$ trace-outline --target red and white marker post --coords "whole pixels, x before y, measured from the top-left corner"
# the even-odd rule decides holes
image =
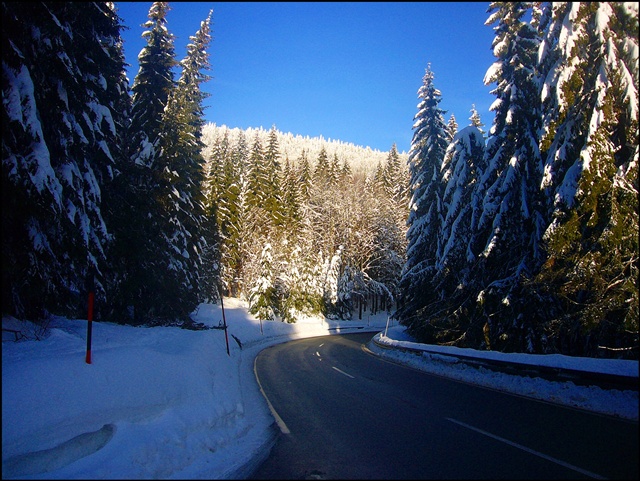
[[[93,275],[91,275],[88,285],[89,285],[88,294],[88,314],[87,321],[88,319],[87,332],[87,341],[86,358],[85,360],[87,364],[91,364],[91,352],[92,330],[93,309],[94,305],[94,284]]]

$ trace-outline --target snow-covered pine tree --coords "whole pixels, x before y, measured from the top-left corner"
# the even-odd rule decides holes
[[[340,162],[337,153],[334,153],[333,157],[330,163],[329,170],[329,184],[334,186],[338,183],[340,175]]]
[[[324,267],[323,298],[328,318],[340,318],[340,310],[338,293],[338,286],[341,272],[342,258],[344,248],[341,244],[331,259],[327,258]]]
[[[369,252],[369,257],[366,263],[366,272],[360,271],[354,272],[354,289],[363,293],[370,290],[382,295],[389,301],[394,302],[400,295],[398,286],[405,261],[406,241],[406,214],[406,203],[401,211],[397,208],[392,199],[379,199],[379,203],[373,203],[374,211],[371,226],[373,237]],[[385,286],[381,289],[375,289],[374,286]]]
[[[159,153],[157,149],[161,132],[163,115],[170,93],[174,87],[173,68],[176,64],[174,56],[173,35],[166,29],[166,16],[170,6],[165,2],[155,2],[151,5],[142,36],[147,43],[138,56],[140,67],[132,85],[132,113],[129,133],[130,163],[127,167],[122,187],[127,189],[128,205],[130,210],[117,227],[116,240],[122,245],[120,261],[124,264],[127,273],[119,287],[118,300],[129,317],[122,317],[123,321],[138,324],[153,321],[158,310],[164,312],[164,300],[157,303],[158,297],[167,298],[165,278],[168,267],[167,251],[168,246],[162,232],[168,220],[162,216],[161,202],[168,189],[167,181],[163,177],[163,170],[157,159]]]
[[[345,227],[350,227],[341,224],[345,217],[349,216],[348,210],[352,207],[343,200],[346,196],[352,194],[340,190],[336,184],[332,184],[330,172],[331,166],[327,152],[323,144],[318,156],[316,166],[312,175],[309,192],[309,199],[307,203],[305,212],[307,221],[305,227],[305,235],[310,238],[314,248],[324,253],[335,252],[340,244],[345,241],[339,237],[347,234]]]
[[[207,205],[211,208],[215,210],[217,220],[222,230],[222,225],[226,224],[225,220],[229,215],[230,206],[227,200],[227,190],[235,181],[235,171],[232,160],[233,149],[230,143],[228,128],[223,133],[215,139],[214,143],[209,146],[206,164],[206,176],[204,192],[207,199]]]
[[[354,301],[356,300],[354,294],[354,269],[348,265],[343,268],[337,284],[337,301],[335,305],[335,313],[338,318],[344,320],[351,320],[353,312],[355,306]]]
[[[383,165],[381,161],[379,161],[376,167],[372,180],[372,184],[376,190],[384,192],[385,188],[384,169]]]
[[[322,294],[317,287],[317,273],[314,273],[312,268],[313,258],[309,253],[304,252],[309,245],[302,240],[291,252],[286,263],[286,267],[278,277],[281,289],[278,305],[283,322],[294,323],[300,315],[313,315],[322,314],[324,308]]]
[[[121,183],[129,210],[116,227],[116,240],[119,244],[120,262],[127,269],[118,287],[117,302],[121,303],[120,307],[122,321],[134,323],[172,322],[183,313],[176,298],[176,290],[181,283],[173,260],[172,225],[175,221],[171,210],[173,191],[168,157],[164,157],[161,146],[165,132],[165,111],[171,94],[175,87],[173,67],[177,65],[173,43],[174,37],[167,28],[166,15],[170,9],[167,2],[154,2],[149,9],[149,20],[143,24],[145,30],[141,36],[148,42],[138,56],[140,67],[133,84],[132,114],[129,134],[130,144],[129,164],[123,167],[123,174]]]
[[[484,127],[484,123],[482,123],[480,116],[475,107],[475,104],[472,104],[472,107],[470,111],[471,115],[469,119],[470,121],[470,125],[475,127],[484,135],[485,135],[485,131],[481,128]]]
[[[457,133],[447,150],[443,172],[443,181],[446,185],[443,195],[444,218],[438,241],[439,249],[436,270],[432,284],[436,296],[443,306],[433,318],[433,323],[438,321],[443,325],[448,325],[451,329],[445,337],[446,329],[443,328],[439,335],[439,342],[448,342],[456,339],[466,331],[470,317],[469,312],[467,283],[472,276],[476,258],[468,249],[472,236],[471,225],[472,212],[471,203],[473,192],[477,179],[481,177],[484,169],[484,138],[480,130],[474,126],[468,126]]]
[[[302,202],[305,205],[309,198],[312,180],[312,173],[309,161],[308,156],[304,148],[301,153],[300,157],[297,162],[298,168],[298,184]]]
[[[167,28],[167,21],[166,17],[170,8],[168,2],[154,2],[150,8],[148,15],[149,20],[142,25],[146,30],[141,34],[147,43],[138,56],[140,67],[132,85],[133,100],[130,143],[132,147],[132,159],[135,164],[152,167],[156,155],[155,144],[158,140],[164,112],[169,96],[175,85],[173,69],[177,64],[175,57],[174,37]]]
[[[241,130],[238,135],[233,151],[233,161],[234,167],[238,173],[242,178],[247,176],[248,165],[250,153],[248,144],[245,132]]]
[[[249,165],[246,138],[243,130],[233,144],[226,128],[223,134],[212,147],[211,169],[208,174],[208,181],[216,191],[216,197],[215,206],[217,223],[219,227],[220,273],[223,288],[230,296],[240,296],[242,292],[244,265],[248,255],[247,250],[247,238],[252,235],[249,223],[249,206],[247,202],[247,182],[245,168]],[[213,198],[209,204],[214,205]],[[220,166],[212,169],[221,162]]]
[[[127,202],[126,189],[121,189],[123,178],[129,164],[128,153],[128,137],[132,100],[129,90],[129,81],[123,66],[125,62],[125,58],[123,41],[121,39],[115,43],[105,42],[102,47],[114,52],[114,58],[120,59],[114,64],[102,63],[99,68],[107,77],[116,76],[121,79],[114,84],[109,84],[108,88],[116,90],[118,101],[112,108],[117,137],[116,145],[111,148],[114,161],[113,181],[101,185],[102,199],[102,211],[111,236],[107,251],[107,262],[108,268],[105,274],[107,294],[107,303],[97,306],[95,316],[109,318],[111,314],[111,310],[118,291],[117,287],[122,276],[127,274],[126,266],[121,263],[116,247],[122,247],[117,242],[116,227],[129,210]]]
[[[549,257],[538,277],[529,285],[530,295],[536,302],[538,317],[545,328],[548,340],[543,347],[548,352],[559,352],[576,355],[638,358],[638,74],[638,6],[631,3],[576,3],[547,5],[541,16],[549,20],[540,51],[540,68],[543,74],[542,99],[545,106],[544,131],[541,147],[546,160],[543,184],[552,213],[552,222],[545,234]]]
[[[323,299],[323,292],[320,280],[321,265],[317,258],[308,251],[310,243],[302,240],[301,245],[297,245],[292,252],[289,273],[289,291],[283,311],[283,320],[290,322],[294,322],[298,314],[309,315],[316,315],[320,314],[324,315],[326,311]]]
[[[243,200],[246,211],[243,215],[241,244],[242,254],[243,283],[248,286],[252,286],[260,276],[260,269],[259,259],[265,244],[276,245],[272,235],[275,231],[272,217],[266,208],[267,199],[270,194],[269,173],[264,161],[264,151],[261,138],[256,132],[250,152],[246,168],[246,186]]]
[[[371,185],[376,191],[368,192],[371,196],[364,195],[364,203],[372,206],[371,224],[370,228],[373,234],[371,246],[367,250],[370,255],[365,264],[367,272],[357,271],[353,273],[353,283],[356,289],[362,290],[359,286],[366,285],[368,291],[374,284],[386,286],[383,290],[390,293],[393,301],[399,296],[398,285],[405,259],[406,241],[406,225],[408,194],[408,185],[406,168],[402,165],[395,142],[389,151],[386,161],[380,170],[379,175],[377,168]],[[379,182],[375,181],[376,176],[380,177]]]
[[[200,275],[201,279],[201,283],[199,287],[201,298],[203,302],[215,303],[219,300],[219,296],[229,294],[222,287],[221,276],[221,263],[223,243],[220,232],[220,227],[218,224],[218,211],[215,205],[207,198],[204,205],[204,215],[202,225],[202,231],[203,235],[206,240],[206,245],[201,255],[202,263],[202,267]]]
[[[313,175],[313,183],[318,186],[325,186],[329,184],[330,174],[329,176],[330,168],[330,164],[327,152],[324,145],[323,145],[316,161],[316,164]]]
[[[276,127],[273,125],[269,133],[269,140],[264,153],[264,166],[267,182],[266,186],[264,207],[270,217],[270,221],[273,226],[281,226],[283,222],[282,203],[281,175],[280,154]]]
[[[173,196],[169,214],[172,221],[167,235],[172,245],[170,252],[173,257],[170,266],[174,266],[179,281],[175,294],[181,319],[189,319],[188,315],[204,298],[199,291],[203,289],[207,299],[216,299],[218,281],[215,277],[217,260],[209,255],[213,274],[203,278],[203,254],[210,250],[217,253],[217,232],[203,229],[215,227],[215,223],[207,224],[205,217],[204,168],[202,129],[204,123],[203,102],[208,95],[201,90],[201,84],[211,78],[205,73],[210,67],[207,49],[211,39],[210,32],[211,10],[195,35],[190,37],[186,56],[180,63],[182,71],[176,87],[170,94],[164,115],[163,130],[161,137],[162,159],[166,163]]]
[[[444,188],[441,169],[448,142],[448,132],[443,116],[445,112],[438,106],[441,100],[441,94],[434,84],[434,75],[429,64],[423,79],[423,83],[418,92],[418,96],[421,100],[418,105],[418,111],[414,118],[414,131],[409,158],[410,187],[411,193],[410,210],[407,222],[407,256],[400,283],[400,287],[403,297],[402,304],[395,314],[402,324],[406,325],[409,331],[420,338],[426,340],[432,339],[432,333],[428,321],[428,315],[424,310],[432,300],[431,280],[435,272],[438,235],[442,220],[442,196]]]
[[[248,188],[247,197],[250,204],[253,209],[262,211],[264,213],[268,195],[270,194],[269,175],[264,160],[264,152],[260,138],[257,134],[254,139],[249,158],[248,173],[247,171]],[[261,222],[266,223],[265,218]]]
[[[396,212],[402,212],[404,218],[406,213],[406,205],[408,201],[408,182],[406,168],[402,165],[396,144],[394,142],[388,154],[387,160],[384,167],[383,176],[383,180],[386,196],[395,204]]]
[[[249,311],[253,314],[257,316],[259,320],[274,320],[275,314],[273,306],[276,304],[274,283],[275,275],[273,268],[272,247],[268,242],[264,247],[260,256],[260,267],[258,275],[249,293]]]
[[[3,312],[37,321],[49,313],[68,315],[86,314],[86,281],[95,276],[96,294],[101,301],[105,297],[106,253],[109,236],[103,210],[102,189],[111,182],[115,165],[118,161],[121,129],[126,122],[128,98],[119,21],[112,4],[97,2],[24,3],[3,2],[0,7],[2,18],[2,119],[3,131],[2,154],[2,296]]]
[[[301,311],[303,295],[304,297],[300,272],[301,263],[300,254],[301,248],[297,245],[291,252],[286,262],[286,269],[282,269],[282,271],[278,277],[279,292],[278,307],[283,322],[291,323],[295,323],[297,317]],[[289,171],[288,158],[285,161],[285,172]]]
[[[566,4],[557,4],[549,14],[554,19],[548,27],[540,53],[540,68],[543,74],[542,97],[545,114],[543,126],[544,136],[541,142],[546,159],[543,184],[549,201],[553,202],[554,218],[561,216],[562,210],[572,207],[583,162],[581,154],[602,119],[602,111],[607,90],[611,87],[610,77],[612,72],[619,71],[621,100],[629,104],[631,119],[638,109],[637,92],[638,65],[636,61],[638,40],[633,29],[638,19],[632,3],[619,3],[574,2]]]
[[[353,172],[349,161],[345,157],[340,171],[339,180],[343,185],[345,185],[353,181]]]
[[[492,91],[497,97],[492,108],[496,113],[485,151],[486,169],[474,193],[473,231],[477,237],[472,241],[471,251],[481,253],[481,260],[474,270],[474,284],[481,290],[480,305],[488,324],[492,348],[528,351],[537,335],[533,323],[528,322],[526,298],[517,298],[522,279],[535,275],[543,260],[541,238],[547,222],[540,185],[542,177],[542,162],[538,147],[541,113],[536,72],[537,53],[540,41],[537,30],[525,19],[531,12],[531,4],[526,2],[503,3],[497,2],[490,5],[487,26],[496,23],[493,51],[497,60],[485,74],[485,84],[496,83],[496,88]]]
[[[211,302],[217,302],[218,297],[221,286],[221,259],[223,255],[225,233],[222,226],[228,223],[229,212],[226,198],[232,182],[229,178],[226,166],[231,157],[231,149],[228,129],[224,129],[222,133],[217,137],[212,145],[208,145],[206,150],[202,150],[205,161],[203,168],[206,174],[203,181],[204,207],[204,234],[207,244],[202,255],[203,261],[203,282],[201,286],[203,297]]]
[[[223,239],[227,238],[238,194],[239,175],[236,171],[233,161],[233,150],[230,143],[229,130],[225,129],[221,137],[216,138],[216,143],[212,146],[207,164],[208,168],[206,178],[207,206],[214,211],[220,234]]]
[[[282,176],[283,206],[283,212],[284,220],[283,225],[286,232],[286,236],[290,241],[295,242],[300,233],[299,229],[302,219],[302,208],[301,201],[300,186],[296,178],[296,172],[287,156],[285,160],[284,168]]]
[[[451,114],[447,125],[447,130],[449,134],[449,142],[452,142],[455,136],[458,131],[458,124],[455,118],[454,114]]]

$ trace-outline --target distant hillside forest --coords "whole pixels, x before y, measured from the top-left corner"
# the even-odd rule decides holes
[[[280,319],[292,322],[301,314],[311,315],[321,313],[331,318],[349,319],[357,308],[359,317],[364,304],[390,308],[399,295],[397,285],[404,262],[408,184],[407,156],[398,153],[395,144],[385,153],[341,142],[283,134],[272,127],[268,132],[262,129],[230,129],[209,124],[204,127],[206,169],[209,174],[204,191],[218,225],[219,271],[216,275],[230,295],[247,297],[253,313],[264,319]]]
[[[150,4],[137,76],[129,86],[116,6],[109,2],[1,2],[3,27],[2,260],[2,314],[46,324],[55,315],[85,319],[87,292],[95,292],[95,319],[133,325],[194,327],[190,315],[201,302],[218,302],[221,295],[243,297],[259,319],[292,322],[305,314],[347,319],[361,316],[364,310],[386,310],[422,342],[496,351],[639,359],[638,296],[638,7],[634,2],[488,3],[488,25],[494,25],[493,62],[483,81],[492,86],[494,119],[487,130],[473,106],[463,127],[441,109],[437,77],[428,64],[419,90],[410,153],[399,153],[394,143],[386,153],[342,142],[278,132],[277,127],[242,130],[205,122],[203,83],[208,81],[211,14],[197,28],[179,62],[167,24],[168,2]]]

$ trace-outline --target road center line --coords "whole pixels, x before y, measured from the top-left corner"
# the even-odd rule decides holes
[[[352,379],[355,377],[341,370],[334,366],[332,366],[333,369],[348,377]]]
[[[604,477],[572,465],[563,461],[554,458],[547,455],[543,454],[521,445],[472,426],[451,418],[446,418],[447,420],[489,437],[507,444],[539,457],[580,473],[595,479],[606,479]]]

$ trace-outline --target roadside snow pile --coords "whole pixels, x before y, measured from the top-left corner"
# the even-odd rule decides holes
[[[639,398],[637,390],[609,390],[594,386],[579,386],[570,381],[558,382],[545,380],[537,377],[517,376],[496,372],[483,367],[474,367],[459,361],[450,355],[462,355],[480,359],[489,359],[506,361],[534,366],[558,367],[580,371],[613,374],[638,377],[638,361],[603,359],[579,358],[561,355],[510,354],[505,353],[420,344],[406,334],[403,326],[396,326],[388,329],[386,337],[383,332],[376,335],[376,339],[382,344],[392,347],[421,350],[428,349],[429,353],[415,353],[383,348],[370,341],[368,346],[371,351],[380,356],[431,373],[482,386],[601,413],[637,421],[639,417]]]
[[[386,314],[360,321],[333,322],[318,318],[305,318],[294,324],[273,321],[261,323],[249,314],[245,302],[231,298],[224,300],[229,346],[228,356],[224,329],[193,331],[172,327],[144,328],[97,322],[92,326],[92,364],[85,363],[87,321],[53,318],[47,337],[34,324],[3,318],[3,329],[18,330],[25,338],[19,342],[2,342],[2,477],[29,479],[46,477],[52,479],[160,478],[235,478],[250,474],[248,470],[266,454],[274,437],[273,419],[254,379],[253,360],[260,350],[273,344],[299,338],[356,331],[357,326],[379,331],[385,326]],[[217,327],[222,319],[220,305],[202,304],[192,318],[210,327]],[[3,338],[15,339],[15,333],[4,330]]]
[[[2,351],[2,477],[17,479],[112,479],[116,478],[217,479],[246,478],[268,454],[278,429],[254,378],[253,361],[260,350],[274,344],[300,338],[357,332],[388,332],[384,342],[396,347],[409,346],[447,351],[453,349],[418,344],[398,326],[387,327],[387,314],[365,315],[363,320],[329,321],[322,318],[304,318],[293,324],[275,321],[261,322],[250,315],[245,302],[232,298],[224,299],[228,338],[223,329],[215,329],[223,319],[220,305],[202,304],[192,318],[212,329],[193,331],[172,327],[145,328],[93,322],[92,364],[85,363],[87,320],[52,319],[48,336],[32,324],[4,317],[3,328],[20,332],[3,331]],[[380,356],[438,375],[630,419],[638,420],[638,391],[613,391],[497,373],[456,363],[442,354],[414,354],[384,349],[369,343],[370,349]],[[499,354],[465,350],[466,355],[489,356]],[[541,363],[553,360],[554,356],[533,356]],[[587,361],[591,370],[607,363]],[[504,355],[518,362],[528,355]],[[26,336],[19,342],[12,342],[18,336]]]

